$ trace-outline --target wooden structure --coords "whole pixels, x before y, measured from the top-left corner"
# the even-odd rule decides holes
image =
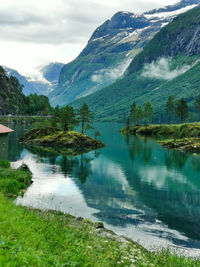
[[[13,132],[13,130],[5,126],[0,124],[0,160],[7,160],[8,158],[8,134],[12,132]]]

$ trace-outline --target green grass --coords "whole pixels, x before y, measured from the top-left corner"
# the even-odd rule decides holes
[[[8,266],[12,267],[31,266],[37,267],[56,266],[97,267],[134,266],[164,266],[185,267],[200,266],[200,261],[196,259],[187,258],[183,256],[179,257],[174,253],[168,250],[164,250],[160,252],[150,253],[134,242],[126,240],[122,240],[104,229],[101,224],[90,222],[81,218],[75,218],[69,215],[65,215],[59,212],[35,210],[15,205],[12,199],[5,198],[5,191],[0,186],[0,267]],[[17,170],[12,170],[8,162],[0,162],[0,175],[1,185],[6,184],[6,180],[23,183],[26,189],[28,185],[25,177],[29,177],[29,182],[31,175],[25,165],[21,168]],[[12,196],[16,194],[10,187],[6,192]],[[22,188],[17,188],[18,194]],[[108,233],[111,237],[107,237]]]
[[[23,192],[31,183],[31,176],[32,176],[26,165],[23,165],[19,168],[15,170],[10,168],[10,165],[8,161],[1,161],[0,164],[0,192],[1,192],[6,195],[9,196],[13,197],[18,195],[20,193],[18,192]]]
[[[136,266],[172,266],[181,267],[200,266],[200,262],[197,260],[178,256],[173,254],[167,250],[157,253],[149,253],[133,242],[129,242],[126,244],[120,242],[114,238],[101,237],[98,233],[95,224],[56,212],[44,212],[36,210],[32,210],[16,206],[0,194],[0,266],[81,266],[103,266],[133,266],[134,261]]]
[[[172,124],[154,125],[150,125],[132,126],[127,129],[128,128],[123,128],[121,131],[122,134],[127,134],[147,136],[151,136],[157,138],[159,143],[163,146],[167,148],[177,149],[182,151],[194,153],[200,153],[200,123],[185,123],[181,124]]]
[[[54,212],[47,212],[33,211],[20,207],[15,206],[0,195],[0,220],[1,224],[0,233],[0,260],[1,266],[21,266],[94,266],[122,266],[121,261],[124,260],[124,266],[130,266],[132,256],[131,252],[133,248],[129,245],[122,247],[119,242],[113,239],[102,238],[96,233],[94,225],[80,220],[76,220],[72,217]]]
[[[129,129],[125,128],[124,128],[120,131],[125,134],[129,134],[128,133],[132,134],[147,135],[157,137],[175,137],[176,134],[176,138],[189,137],[199,137],[200,135],[200,125],[199,121],[194,123],[190,123],[174,124],[154,124],[148,125],[130,126]]]
[[[173,140],[175,139],[162,140],[158,142],[163,146],[167,148],[176,149],[186,152],[199,153],[200,153],[200,138],[181,138],[183,139]]]
[[[93,139],[85,134],[80,133],[76,131],[63,131],[59,129],[51,127],[45,127],[43,128],[36,128],[32,129],[26,133],[23,137],[20,138],[20,141],[26,144],[30,145],[43,146],[49,148],[53,148],[58,151],[62,152],[63,151],[64,152],[60,154],[67,154],[67,152],[70,148],[70,155],[73,150],[75,154],[79,154],[104,147],[104,145],[101,141]]]

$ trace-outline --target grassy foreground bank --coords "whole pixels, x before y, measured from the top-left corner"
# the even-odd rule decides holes
[[[31,174],[25,166],[17,170],[12,170],[7,162],[0,163],[0,180],[1,184],[0,191],[0,266],[81,266],[100,266],[104,267],[111,266],[177,266],[184,267],[200,266],[200,261],[171,254],[167,251],[155,253],[150,253],[136,243],[124,238],[119,237],[104,229],[101,224],[89,222],[80,218],[75,218],[69,215],[65,215],[59,212],[47,211],[42,211],[16,206],[13,202],[12,197],[26,188],[31,181]],[[12,187],[6,185],[14,181],[19,184],[16,190],[13,191]],[[9,198],[4,195],[9,195]]]
[[[151,125],[133,126],[124,128],[120,131],[124,134],[140,135],[145,136],[150,136],[154,137],[158,139],[160,144],[167,148],[177,149],[182,151],[196,153],[200,153],[200,123],[186,123],[182,124],[172,124],[166,125],[168,124],[160,125]],[[167,138],[167,140],[162,140],[163,138]]]

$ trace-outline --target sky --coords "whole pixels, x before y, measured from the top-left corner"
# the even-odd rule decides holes
[[[0,65],[6,66],[17,70],[22,74],[36,80],[41,79],[39,71],[41,68],[51,62],[57,62],[68,63],[78,56],[87,43],[94,30],[118,11],[127,11],[135,13],[139,13],[156,8],[176,3],[179,1],[177,0],[89,0],[0,0]]]

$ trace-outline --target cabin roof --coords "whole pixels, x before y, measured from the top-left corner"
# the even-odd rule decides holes
[[[0,134],[4,134],[13,132],[14,130],[11,129],[1,124],[0,125]]]

